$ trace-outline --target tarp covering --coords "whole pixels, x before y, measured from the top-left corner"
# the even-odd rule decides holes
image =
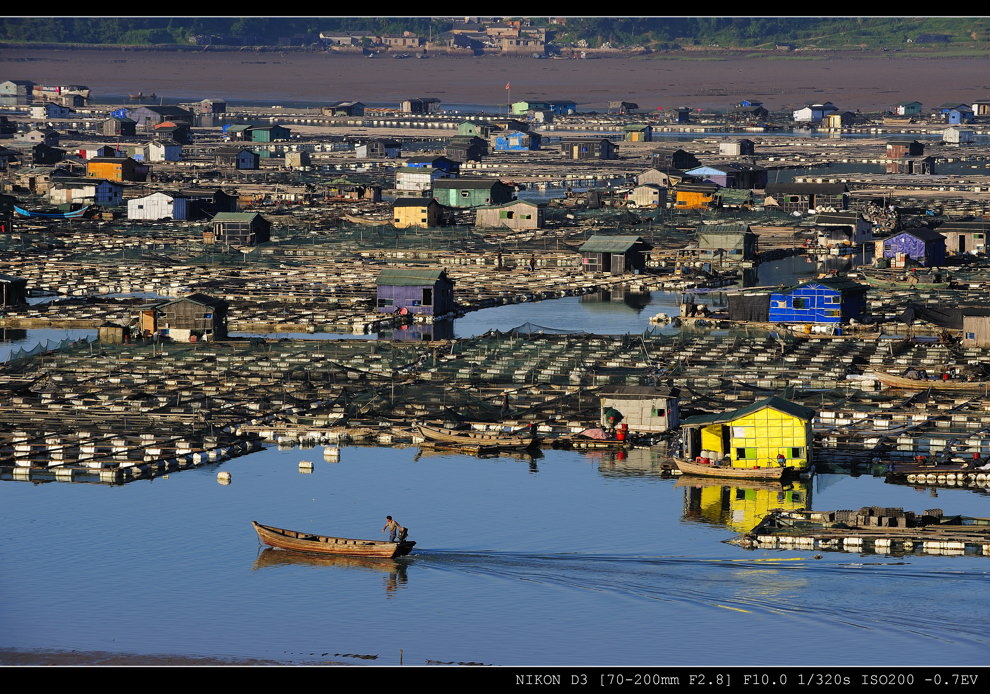
[[[731,294],[727,295],[728,303],[728,316],[730,320],[765,322],[769,320],[770,293],[755,293],[753,294]]]

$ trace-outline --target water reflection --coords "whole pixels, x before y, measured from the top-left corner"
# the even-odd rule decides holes
[[[410,560],[403,558],[398,559],[381,557],[324,556],[271,548],[266,548],[257,556],[252,569],[256,570],[274,567],[299,566],[328,567],[341,570],[351,570],[375,572],[386,574],[384,583],[385,591],[389,596],[408,584],[407,568]]]
[[[769,511],[776,509],[793,510],[811,508],[811,486],[808,481],[800,480],[785,484],[755,480],[733,481],[727,485],[726,481],[690,476],[680,476],[675,485],[684,489],[684,519],[728,527],[737,532],[743,533],[752,530]]]

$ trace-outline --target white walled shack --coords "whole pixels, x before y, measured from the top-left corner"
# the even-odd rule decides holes
[[[610,407],[623,415],[622,421],[632,432],[663,432],[679,426],[679,411],[678,400],[679,392],[678,388],[645,386],[619,386],[603,389],[600,393],[603,425],[607,425],[604,414]]]

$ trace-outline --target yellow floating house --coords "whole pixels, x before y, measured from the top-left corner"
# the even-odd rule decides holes
[[[737,410],[696,416],[684,419],[681,423],[685,457],[691,459],[698,457],[720,460],[729,459],[731,467],[747,468],[776,466],[781,459],[785,466],[803,469],[810,466],[812,455],[812,434],[811,425],[815,410],[773,396]]]

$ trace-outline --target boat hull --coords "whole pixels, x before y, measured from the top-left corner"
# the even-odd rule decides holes
[[[252,521],[253,526],[262,542],[272,547],[286,550],[326,555],[362,556],[367,557],[394,557],[408,554],[416,543],[412,541],[394,542],[323,536],[268,526]]]
[[[539,441],[536,437],[528,436],[502,436],[486,434],[481,432],[472,432],[430,427],[420,425],[418,428],[420,433],[426,440],[438,442],[471,446],[486,446],[504,449],[526,449],[538,447]]]
[[[990,389],[990,382],[982,381],[940,380],[931,380],[913,379],[880,371],[873,371],[873,376],[882,383],[890,387],[916,391],[929,390],[952,392],[984,392]]]
[[[683,460],[675,459],[675,463],[678,469],[684,474],[706,477],[712,477],[732,479],[761,480],[768,481],[781,481],[790,470],[797,472],[795,468],[779,467],[742,468],[726,466],[716,466],[708,464],[701,464]]]

